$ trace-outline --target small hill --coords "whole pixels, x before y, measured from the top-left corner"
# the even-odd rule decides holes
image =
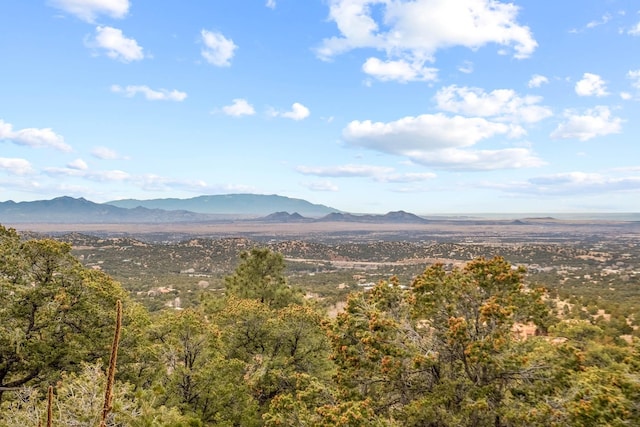
[[[339,212],[339,210],[319,204],[314,204],[302,199],[298,199],[275,195],[245,194],[227,194],[225,195],[206,195],[185,199],[172,198],[147,200],[127,199],[107,202],[108,205],[126,208],[144,207],[149,209],[178,210],[185,210],[197,213],[233,215],[264,216],[277,212],[296,212],[305,217],[320,217],[335,212]]]
[[[404,211],[396,211],[381,215],[374,215],[370,214],[362,215],[357,215],[346,213],[331,213],[317,220],[317,221],[328,222],[355,222],[378,223],[401,223],[406,224],[411,223],[415,224],[424,223],[428,223],[429,221],[414,214],[408,213]]]
[[[264,217],[258,218],[255,220],[257,221],[286,223],[291,222],[299,222],[308,221],[309,219],[304,217],[295,211],[292,215],[287,212],[276,212],[271,214]]]

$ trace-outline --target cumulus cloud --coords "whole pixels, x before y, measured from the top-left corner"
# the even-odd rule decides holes
[[[231,60],[237,47],[233,41],[233,40],[226,38],[222,33],[209,31],[203,29],[201,32],[201,37],[204,47],[201,51],[202,56],[210,64],[221,67],[227,67],[231,65]]]
[[[172,90],[162,89],[154,90],[145,85],[131,85],[124,87],[117,85],[111,85],[111,92],[122,94],[127,97],[133,97],[140,92],[147,100],[155,101],[160,100],[167,100],[180,102],[187,98],[187,93],[176,90]]]
[[[124,157],[119,154],[114,150],[108,148],[106,147],[101,146],[93,148],[91,152],[92,156],[102,160],[108,160],[127,159]]]
[[[584,114],[579,114],[572,110],[568,110],[564,112],[565,121],[559,125],[551,134],[551,138],[558,139],[577,139],[581,141],[586,141],[599,136],[621,133],[623,119],[612,116],[611,112],[607,106],[598,106],[594,108],[586,110]]]
[[[356,48],[373,48],[384,51],[390,56],[418,60],[432,59],[437,50],[454,46],[461,46],[476,49],[490,43],[513,48],[515,58],[525,58],[531,55],[538,45],[529,28],[517,22],[518,7],[511,3],[504,3],[493,0],[403,0],[391,2],[383,0],[329,0],[329,19],[336,23],[341,36],[324,39],[316,52],[320,58],[327,59]]]
[[[436,95],[435,99],[440,110],[474,116],[487,117],[494,117],[498,120],[532,123],[542,120],[552,115],[551,108],[539,105],[543,98],[536,96],[519,96],[515,91],[508,89],[498,89],[488,93],[479,88],[460,87],[455,85],[440,88]]]
[[[469,118],[460,116],[451,117],[438,112],[438,114],[426,114],[415,117],[406,117],[393,122],[351,121],[343,131],[343,139],[349,144],[389,154],[404,156],[416,163],[441,168],[472,170],[483,170],[530,167],[540,166],[544,163],[527,148],[511,148],[496,150],[474,150],[468,149],[481,141],[496,136],[519,136],[522,132],[520,127],[503,123],[492,122],[480,117]]]
[[[453,147],[469,147],[484,139],[498,135],[506,135],[513,131],[511,127],[505,124],[492,122],[482,118],[469,118],[458,116],[452,117],[440,113],[436,114],[426,114],[414,117],[410,116],[391,122],[351,121],[343,131],[343,136],[346,141],[351,144],[394,154],[400,154],[418,151],[430,151]]]
[[[546,84],[549,83],[549,79],[545,76],[537,74],[534,74],[531,78],[527,84],[529,88],[537,88],[542,86],[542,84]]]
[[[90,39],[86,42],[87,46],[96,49],[105,49],[107,57],[126,63],[142,60],[145,56],[142,48],[135,39],[125,37],[122,30],[107,26],[97,26],[94,38]]]
[[[236,98],[238,99],[233,99],[233,103],[231,105],[225,106],[221,109],[224,113],[230,116],[238,117],[248,115],[254,115],[255,111],[254,107],[246,100],[241,98]]]
[[[310,116],[310,110],[305,106],[301,104],[296,102],[297,103],[293,103],[290,111],[284,111],[284,112],[272,110],[270,114],[275,117],[282,117],[287,118],[298,121],[306,118]]]
[[[381,81],[397,81],[404,83],[411,81],[432,81],[437,79],[437,68],[426,67],[419,61],[410,63],[405,60],[393,60],[381,61],[380,59],[371,57],[361,66],[364,72]]]
[[[580,96],[594,96],[601,97],[605,96],[609,94],[606,88],[606,84],[599,75],[590,73],[584,73],[583,78],[575,84],[575,92]]]
[[[267,0],[265,6],[271,9],[275,9],[276,5],[276,1],[274,0]]]
[[[55,7],[73,15],[87,22],[93,23],[98,15],[105,15],[114,18],[122,18],[127,15],[130,5],[129,0],[49,0],[51,4]]]
[[[60,135],[55,133],[51,128],[26,128],[18,130],[13,130],[13,125],[0,119],[0,141],[5,140],[10,141],[16,144],[25,146],[51,148],[65,152],[70,152],[73,148],[64,142],[64,138]]]
[[[6,158],[0,157],[0,169],[6,171],[11,174],[18,175],[25,175],[32,174],[34,171],[29,161],[19,158]]]

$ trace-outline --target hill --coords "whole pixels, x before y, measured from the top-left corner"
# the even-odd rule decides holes
[[[364,215],[357,215],[346,213],[331,213],[317,220],[317,221],[328,222],[357,222],[380,223],[392,223],[415,224],[419,224],[428,223],[429,221],[416,215],[402,211],[395,211],[382,215],[374,215],[370,214]]]
[[[161,209],[169,211],[178,210],[185,210],[197,213],[210,214],[265,216],[277,212],[296,212],[303,217],[318,217],[340,211],[324,205],[314,204],[302,199],[290,198],[277,195],[243,194],[227,194],[225,195],[206,195],[185,199],[173,198],[142,200],[132,199],[117,200],[108,202],[106,204],[123,208],[131,208],[142,207],[150,209]]]

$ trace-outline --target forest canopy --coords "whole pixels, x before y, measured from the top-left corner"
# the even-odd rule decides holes
[[[49,416],[53,425],[99,425],[118,301],[124,309],[112,403],[104,425],[117,426],[336,426],[613,426],[640,425],[639,342],[622,340],[617,332],[593,317],[574,318],[570,312],[559,311],[545,290],[526,282],[526,272],[500,257],[475,259],[460,267],[429,265],[408,284],[391,277],[370,289],[349,294],[344,310],[332,318],[287,281],[283,256],[261,247],[243,253],[234,272],[225,279],[226,292],[204,296],[197,306],[182,310],[167,309],[152,313],[131,300],[120,284],[102,272],[84,267],[71,253],[70,245],[49,239],[23,240],[15,230],[0,226],[0,426],[45,425]],[[48,388],[53,387],[53,410],[48,410]]]

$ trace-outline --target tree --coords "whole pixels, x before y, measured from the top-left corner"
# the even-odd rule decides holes
[[[285,267],[283,255],[271,251],[267,248],[255,248],[250,251],[245,251],[240,254],[240,263],[233,274],[225,278],[226,290],[230,294],[240,298],[255,299],[275,308],[280,308],[292,303],[298,303],[302,301],[301,295],[290,288],[287,284],[284,273]]]
[[[160,380],[161,392],[158,400],[165,405],[178,408],[186,415],[194,416],[205,423],[214,423],[218,425],[235,425],[252,426],[258,423],[257,403],[252,397],[244,380],[244,364],[237,360],[225,358],[220,339],[220,331],[216,325],[210,322],[200,309],[189,309],[178,312],[165,312],[155,324],[152,333],[160,355],[159,365],[164,367],[164,374]]]
[[[102,395],[107,378],[99,362],[92,364],[81,364],[78,373],[63,374],[56,386],[55,404],[53,414],[53,425],[62,426],[95,426],[99,425],[102,406]],[[139,427],[161,427],[196,426],[201,425],[198,419],[182,415],[177,409],[156,405],[152,390],[134,392],[131,384],[116,382],[114,391],[113,410],[105,424],[110,427],[122,426]],[[0,424],[4,426],[32,426],[43,425],[46,418],[46,401],[41,398],[37,388],[25,387],[20,390],[16,399],[6,403],[0,407]]]
[[[113,308],[118,300],[122,300],[126,308],[129,304],[127,295],[120,285],[102,272],[84,268],[71,254],[71,245],[48,239],[22,241],[16,231],[0,226],[0,401],[4,391],[27,385],[55,383],[62,371],[76,371],[83,362],[92,362],[99,359],[107,360],[112,331]],[[125,312],[125,324],[130,316]]]
[[[547,343],[534,339],[523,342],[514,336],[513,327],[516,322],[550,321],[543,307],[542,291],[530,291],[523,286],[523,270],[512,268],[502,257],[489,260],[478,259],[448,273],[440,264],[429,267],[413,281],[411,289],[404,291],[395,280],[380,283],[370,291],[350,296],[345,311],[338,316],[330,331],[334,359],[338,370],[336,375],[341,401],[368,402],[367,406],[377,415],[404,425],[439,426],[486,426],[525,425],[524,421],[516,417],[509,408],[514,392],[526,395],[531,388],[547,379],[545,359],[530,357],[530,351],[537,345],[545,347]]]
[[[295,390],[299,375],[307,375],[322,381],[329,380],[330,364],[328,358],[328,345],[323,328],[323,315],[311,307],[304,305],[290,305],[277,310],[256,300],[230,297],[226,302],[225,306],[210,314],[220,329],[226,359],[241,361],[244,367],[243,378],[250,389],[253,397],[264,410],[275,396]]]

